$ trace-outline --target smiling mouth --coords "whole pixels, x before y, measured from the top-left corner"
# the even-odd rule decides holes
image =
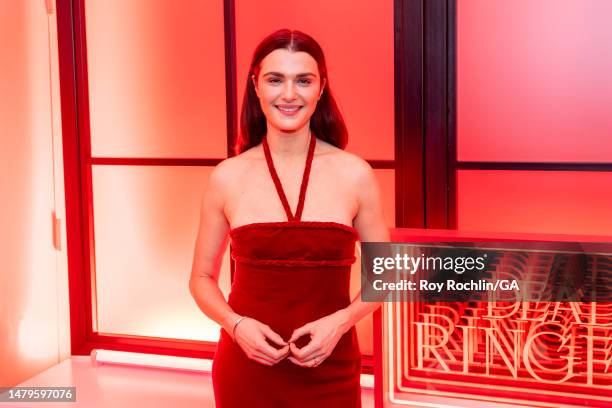
[[[289,113],[289,114],[297,112],[298,110],[302,108],[302,106],[291,106],[275,105],[276,108],[283,113]]]

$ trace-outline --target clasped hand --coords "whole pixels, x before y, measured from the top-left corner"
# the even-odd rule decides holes
[[[315,367],[319,365],[331,354],[341,337],[349,329],[344,327],[344,320],[339,311],[295,329],[288,341],[284,341],[282,337],[272,330],[268,325],[251,318],[245,318],[234,330],[235,340],[250,359],[265,365],[272,366],[287,358],[294,364],[304,367]],[[310,342],[302,348],[298,348],[295,343],[303,335],[310,335]],[[282,347],[277,349],[268,344],[267,339]]]

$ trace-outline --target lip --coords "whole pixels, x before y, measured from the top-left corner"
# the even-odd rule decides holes
[[[277,110],[282,114],[285,116],[295,116],[300,110],[303,106],[299,105],[274,105]]]

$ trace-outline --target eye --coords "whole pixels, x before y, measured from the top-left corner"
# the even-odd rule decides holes
[[[298,79],[298,83],[302,84],[303,85],[309,85],[313,82],[309,79],[307,78],[303,78],[299,80]]]
[[[279,83],[281,82],[279,78],[274,77],[270,77],[269,79],[268,77],[268,82],[271,83]]]

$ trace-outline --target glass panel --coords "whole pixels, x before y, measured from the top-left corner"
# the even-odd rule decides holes
[[[108,333],[214,341],[218,340],[219,326],[204,316],[191,296],[188,286],[198,225],[201,197],[213,167],[94,166],[92,173],[94,189],[95,255],[95,278],[97,303],[98,331]],[[219,284],[225,295],[230,291],[229,245],[224,258]]]
[[[377,169],[375,172],[380,187],[384,214],[388,228],[395,228],[395,171],[386,169]],[[358,340],[362,354],[367,355],[373,355],[373,336],[372,327],[373,329],[372,315],[370,314],[357,323]],[[358,251],[356,251],[356,262],[353,264],[351,272],[351,300],[359,292],[361,284],[360,271],[361,273],[361,259]]]
[[[349,132],[349,142],[347,149],[366,159],[394,160],[394,71],[393,2],[361,2],[357,8],[351,0],[291,2],[290,6],[279,7],[278,1],[264,0],[236,0],[237,76],[240,109],[249,66],[255,47],[263,38],[277,29],[290,27],[301,30],[314,37],[323,48],[328,68],[331,88],[344,116]]]
[[[610,217],[612,197],[612,174],[604,172],[574,172],[500,171],[458,171],[457,187],[458,229],[469,231],[526,232],[575,234],[612,235],[612,217]]]
[[[612,46],[609,29],[609,17],[612,13],[612,2],[605,0],[591,0],[587,2],[568,0],[496,1],[485,0],[457,1],[457,119],[458,159],[464,161],[590,162],[612,162],[612,144],[608,143],[612,128],[612,118],[609,114],[609,108],[612,104]]]
[[[173,2],[138,0],[85,0],[91,137],[92,156],[119,157],[197,157],[218,158],[227,156],[226,123],[223,1],[183,0],[179,6]]]

